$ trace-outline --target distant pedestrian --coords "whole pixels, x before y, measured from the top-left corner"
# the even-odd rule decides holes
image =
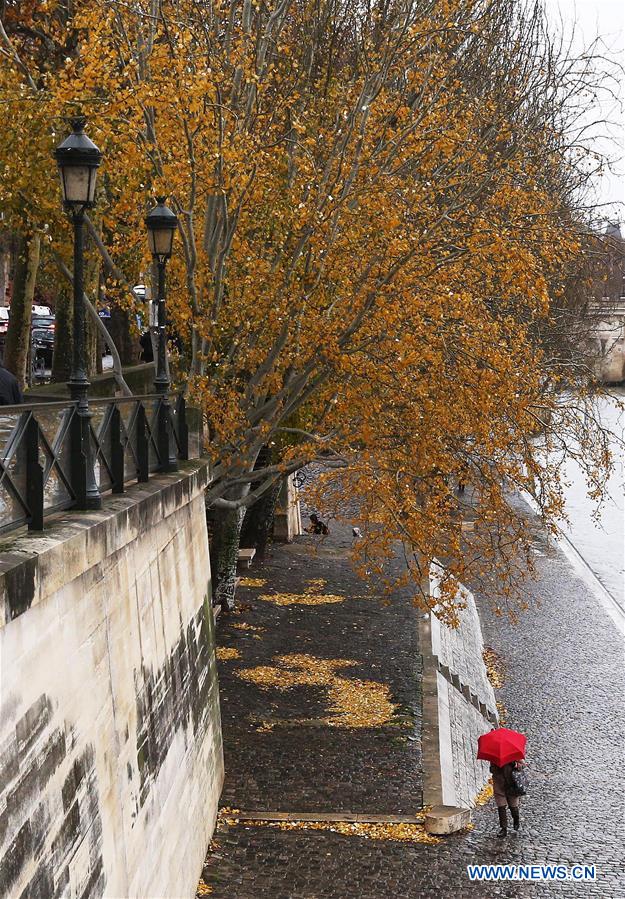
[[[17,378],[0,363],[0,405],[8,405],[21,404],[23,401],[23,396]]]
[[[327,525],[321,520],[319,519],[318,514],[314,512],[310,514],[309,519],[311,523],[308,529],[306,530],[310,533],[327,535],[329,533],[329,529]]]
[[[142,362],[148,363],[154,361],[153,347],[151,334],[148,328],[142,333],[139,341],[141,349],[140,358]]]
[[[500,829],[497,835],[502,838],[506,836],[508,831],[507,824],[507,808],[509,808],[513,823],[514,830],[518,831],[520,824],[520,813],[519,809],[520,797],[518,782],[515,778],[515,772],[521,771],[523,763],[519,761],[512,761],[500,767],[491,762],[490,769],[492,775],[494,796],[498,812]]]

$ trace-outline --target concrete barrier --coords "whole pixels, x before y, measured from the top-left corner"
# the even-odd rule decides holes
[[[423,719],[422,746],[424,770],[423,803],[428,806],[469,810],[489,777],[489,765],[476,759],[478,737],[498,724],[494,691],[488,679],[483,658],[484,647],[478,611],[472,594],[463,587],[464,609],[459,611],[460,625],[454,630],[448,628],[432,613],[420,616],[419,635],[423,666]],[[466,816],[446,812],[440,822],[434,821],[430,826],[446,828],[431,833],[446,833],[467,825]],[[439,595],[438,588],[440,570],[433,566],[429,584],[430,595],[434,605]]]

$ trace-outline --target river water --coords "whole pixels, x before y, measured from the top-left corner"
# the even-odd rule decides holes
[[[612,446],[616,464],[607,486],[607,496],[598,521],[592,518],[594,505],[587,495],[584,477],[578,465],[571,460],[566,469],[565,499],[569,523],[562,528],[569,540],[616,602],[625,610],[625,452],[615,437]],[[601,400],[599,411],[602,425],[621,438],[625,438],[625,413],[617,408],[616,398],[625,403],[625,388],[614,388],[610,399]]]

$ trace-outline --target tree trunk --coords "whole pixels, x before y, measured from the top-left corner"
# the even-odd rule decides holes
[[[241,547],[256,547],[258,557],[262,559],[265,555],[268,542],[273,529],[275,511],[280,492],[282,481],[278,480],[273,486],[263,494],[259,500],[246,511],[241,533],[240,543]]]
[[[66,383],[70,378],[73,347],[73,296],[71,286],[64,283],[59,286],[55,309],[55,338],[52,371],[52,382]]]
[[[242,528],[240,545],[246,547],[255,547],[260,558],[264,557],[269,537],[272,531],[276,506],[280,491],[281,483],[279,479],[275,485],[271,488],[252,506],[247,509]],[[272,464],[275,460],[275,454],[270,446],[266,445],[261,448],[254,467],[258,469],[264,468]],[[252,492],[261,486],[261,482],[253,482],[251,488]]]
[[[7,301],[7,296],[10,279],[13,236],[6,232],[0,233],[0,306],[5,306]]]
[[[29,362],[31,316],[40,257],[41,238],[38,232],[19,238],[14,275],[10,319],[7,333],[4,366],[15,375],[23,389],[26,385]]]
[[[213,604],[221,606],[224,612],[234,610],[237,563],[241,529],[245,513],[245,508],[233,510],[212,507],[209,511],[209,528],[212,534],[212,538],[210,554],[213,597]],[[242,488],[238,487],[227,492],[225,498],[233,500],[241,498],[248,492],[249,487]]]
[[[112,338],[116,345],[120,355],[121,361],[124,366],[134,365],[138,362],[139,352],[139,345],[138,338],[132,333],[131,328],[132,321],[130,313],[127,310],[113,306],[110,311],[111,312],[110,325]]]

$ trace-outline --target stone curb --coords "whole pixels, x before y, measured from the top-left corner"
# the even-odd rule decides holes
[[[324,822],[390,824],[423,824],[423,814],[419,817],[403,815],[375,814],[340,812],[323,812],[316,813],[306,812],[254,811],[237,810],[228,813],[228,817],[237,818],[240,822],[251,821],[292,822]]]

